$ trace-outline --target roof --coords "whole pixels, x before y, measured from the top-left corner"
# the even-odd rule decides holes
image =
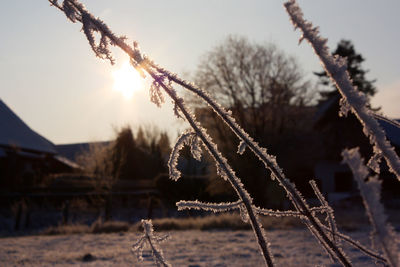
[[[400,119],[388,119],[385,117],[380,115],[374,114],[375,119],[376,119],[385,132],[388,140],[392,143],[392,145],[400,147]],[[338,112],[338,105],[340,96],[336,95],[331,97],[326,100],[321,102],[318,106],[318,108],[315,114],[314,120],[316,125],[323,120],[327,113],[331,111]],[[332,110],[335,108],[336,110]]]
[[[382,117],[377,117],[377,119],[379,123],[384,130],[388,139],[392,144],[392,145],[400,147],[400,130],[399,126],[400,122],[400,119],[396,119],[392,120],[393,122],[390,121]]]
[[[21,149],[28,150],[45,153],[56,154],[57,152],[53,143],[48,140],[34,131],[17,116],[0,98],[0,146],[4,146],[8,147],[15,146]]]
[[[55,157],[54,155],[54,159],[58,161],[64,165],[65,165],[73,169],[81,169],[81,166],[70,160],[60,155],[56,155]]]

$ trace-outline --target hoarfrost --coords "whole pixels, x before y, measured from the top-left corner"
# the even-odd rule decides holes
[[[163,252],[158,244],[168,239],[169,235],[160,237],[155,235],[153,227],[151,220],[143,220],[141,221],[144,233],[136,243],[132,245],[132,252],[137,254],[139,260],[142,261],[143,259],[143,249],[146,243],[148,244],[152,253],[153,259],[157,266],[161,266],[170,267],[171,265],[164,259]]]
[[[176,205],[178,208],[178,210],[193,209],[200,210],[204,210],[211,211],[215,213],[218,212],[222,212],[230,210],[238,209],[242,201],[231,202],[223,203],[206,203],[198,201],[182,201],[177,202]]]
[[[378,150],[377,152],[374,146],[374,153],[372,157],[370,159],[367,164],[367,166],[371,169],[376,173],[380,173],[380,163],[382,158],[382,154]]]
[[[159,86],[158,82],[154,81],[151,86],[149,91],[150,95],[150,100],[159,107],[165,102],[164,97],[160,89],[160,84]]]
[[[176,181],[180,178],[181,174],[181,173],[177,168],[180,150],[182,149],[185,144],[190,142],[191,136],[195,133],[191,132],[184,132],[178,139],[175,144],[170,154],[169,160],[168,162],[169,172],[169,176],[172,180]]]
[[[198,137],[197,135],[193,135],[190,142],[191,153],[194,159],[198,160],[196,161],[201,161],[202,153],[201,145],[201,141]]]
[[[357,147],[350,150],[345,149],[342,153],[343,161],[348,164],[352,171],[355,179],[358,185],[369,220],[374,229],[373,234],[377,242],[382,249],[390,266],[399,266],[399,252],[398,250],[399,240],[396,235],[392,226],[387,223],[387,217],[384,211],[384,207],[380,201],[381,195],[381,181],[379,181],[377,176],[370,177],[366,183],[365,180],[368,176],[369,172],[367,168],[364,164]]]
[[[249,221],[249,216],[247,212],[244,204],[240,204],[242,205],[239,205],[240,216],[243,222],[248,223]]]
[[[341,117],[347,117],[348,113],[351,109],[351,107],[348,103],[345,98],[341,98],[339,102],[340,106],[339,115]]]
[[[320,191],[315,181],[311,179],[310,184],[311,186],[314,191],[314,192],[321,204],[327,214],[326,222],[327,221],[329,225],[329,227],[332,235],[332,239],[335,243],[336,241],[337,226],[336,224],[334,216],[334,212],[332,208],[329,205],[325,198]]]

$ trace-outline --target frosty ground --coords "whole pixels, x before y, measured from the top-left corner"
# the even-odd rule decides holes
[[[0,238],[0,260],[2,266],[150,266],[154,266],[149,250],[145,250],[143,262],[139,262],[131,252],[130,247],[141,234],[140,232],[126,232],[124,233],[102,234],[83,234],[51,236],[32,236]],[[169,233],[172,237],[161,245],[166,259],[174,266],[263,266],[264,264],[252,232],[248,230],[233,231],[229,230],[213,230],[207,231],[190,230],[186,231],[177,231],[159,232],[160,235]],[[271,244],[271,248],[278,266],[314,266],[318,265],[331,266],[340,266],[332,263],[326,254],[306,229],[289,229],[287,230],[268,230],[267,235]],[[375,266],[374,261],[352,248],[345,245],[344,249],[350,257],[355,266]],[[354,231],[346,233],[365,244],[369,244],[368,231]]]

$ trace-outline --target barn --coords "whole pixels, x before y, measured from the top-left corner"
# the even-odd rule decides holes
[[[15,113],[0,98],[0,179],[1,193],[19,192],[28,190],[40,184],[46,175],[52,173],[69,172],[78,167],[75,163],[59,155],[54,144],[33,130]]]

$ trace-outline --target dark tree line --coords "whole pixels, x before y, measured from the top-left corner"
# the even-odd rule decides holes
[[[166,173],[166,168],[165,161],[170,149],[170,141],[167,133],[158,131],[156,128],[144,128],[140,127],[135,137],[130,127],[125,127],[118,131],[116,139],[108,144],[96,144],[90,147],[89,150],[83,152],[78,158],[78,162],[82,166],[85,173],[101,177],[105,182],[108,178],[111,183],[116,180],[132,180],[153,179],[160,173]]]

